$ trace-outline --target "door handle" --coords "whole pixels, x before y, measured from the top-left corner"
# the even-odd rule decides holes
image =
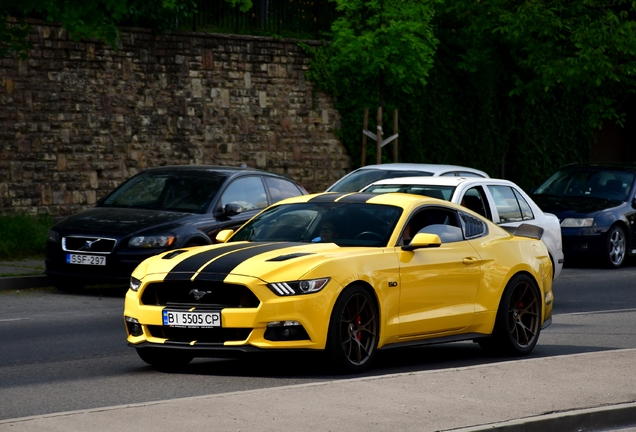
[[[478,263],[478,258],[474,257],[467,257],[463,258],[462,262],[467,265],[472,265]]]

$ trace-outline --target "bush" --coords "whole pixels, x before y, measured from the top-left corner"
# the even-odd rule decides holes
[[[45,251],[46,242],[49,228],[55,223],[51,215],[47,213],[36,217],[28,215],[0,215],[0,259],[12,260],[42,256]]]

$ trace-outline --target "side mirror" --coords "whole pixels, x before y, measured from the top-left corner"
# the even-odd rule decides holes
[[[437,247],[441,246],[442,242],[440,238],[437,234],[425,233],[417,233],[414,237],[409,245],[405,245],[400,249],[407,251],[412,251],[416,249],[423,248],[430,248]]]
[[[235,204],[233,204],[229,203],[231,204],[226,204],[224,207],[224,214],[227,216],[233,216],[237,215],[241,213],[243,209],[241,205]]]
[[[227,230],[223,230],[218,233],[215,238],[218,243],[224,243],[228,241],[230,237],[234,234],[234,230],[229,229]]]

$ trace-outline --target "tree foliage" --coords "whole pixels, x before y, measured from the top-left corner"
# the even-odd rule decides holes
[[[158,32],[177,28],[191,18],[196,9],[195,0],[159,0],[155,1],[135,0],[0,0],[0,58],[5,56],[10,52],[14,52],[24,57],[30,48],[28,40],[29,28],[25,19],[36,16],[51,22],[60,22],[74,39],[101,39],[115,47],[120,36],[118,26],[123,25],[148,27]],[[252,5],[251,0],[225,0],[234,5],[239,5],[241,10],[247,10]],[[13,21],[7,21],[10,16]]]

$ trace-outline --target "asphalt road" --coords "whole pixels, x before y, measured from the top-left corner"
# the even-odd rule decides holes
[[[0,291],[0,419],[5,419],[57,412],[287,385],[342,379],[346,376],[329,376],[321,366],[320,359],[314,356],[262,356],[239,360],[196,359],[184,372],[167,374],[146,366],[126,344],[122,318],[123,290],[92,291],[79,294],[68,294],[45,288],[18,292]],[[636,266],[615,270],[583,268],[566,268],[554,286],[556,300],[553,324],[543,332],[530,358],[636,347],[636,288]],[[442,345],[381,351],[367,376],[485,364],[509,359],[487,358],[475,343],[464,342]]]

